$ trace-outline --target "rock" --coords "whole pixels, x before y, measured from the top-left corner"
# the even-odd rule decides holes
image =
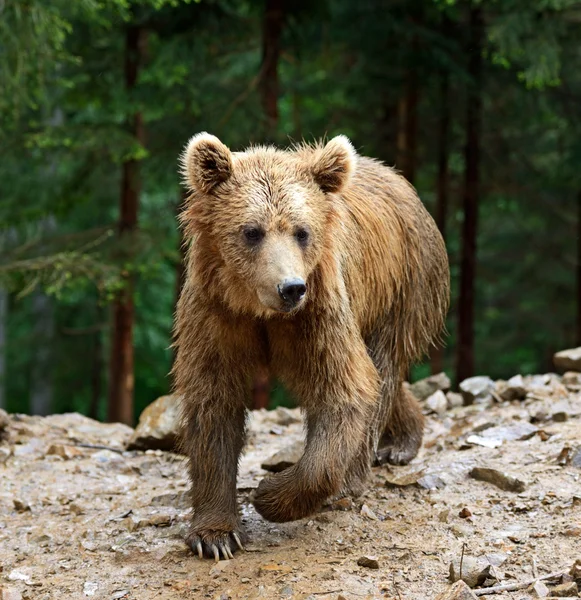
[[[570,371],[581,371],[581,347],[564,350],[556,353],[553,357],[553,362],[556,369],[561,372]]]
[[[580,446],[573,452],[571,457],[570,460],[570,464],[575,467],[581,469],[581,446]]]
[[[570,577],[577,582],[578,586],[581,585],[581,558],[578,558],[572,566],[569,572]]]
[[[450,391],[446,393],[448,408],[449,409],[457,408],[463,406],[464,401],[462,395],[458,393]]]
[[[577,584],[574,582],[569,582],[558,585],[551,589],[551,596],[556,597],[578,597],[579,590]]]
[[[420,380],[410,385],[410,390],[412,393],[418,400],[423,401],[433,394],[437,391],[442,391],[444,392],[450,389],[451,385],[450,379],[444,372]]]
[[[7,412],[4,410],[0,408],[0,439],[2,436],[8,428],[8,427],[10,423],[10,419]]]
[[[464,405],[479,404],[486,404],[492,401],[492,392],[495,386],[491,378],[487,376],[475,376],[467,379],[461,382],[459,386],[460,391],[464,400]]]
[[[379,569],[379,564],[378,560],[374,557],[361,556],[357,561],[357,565],[360,566],[371,569]]]
[[[509,441],[525,440],[534,436],[539,430],[537,427],[525,421],[517,421],[510,425],[504,425],[488,428],[481,432],[480,433],[481,438],[498,440],[502,442]]]
[[[22,594],[17,590],[13,588],[0,587],[0,600],[22,600]]]
[[[0,465],[1,465],[7,462],[11,455],[11,453],[9,449],[4,447],[0,447]]]
[[[179,398],[169,395],[160,397],[144,409],[140,416],[138,425],[129,441],[127,446],[128,450],[139,449],[137,450],[155,449],[175,451],[180,421]]]
[[[301,457],[304,451],[304,441],[298,441],[281,450],[262,463],[261,467],[266,470],[272,472],[280,472],[294,465]]]
[[[450,565],[449,572],[449,577],[451,582],[463,581],[471,588],[481,585],[486,579],[496,578],[494,571],[495,565],[487,556],[475,558],[477,557],[464,556],[464,559],[459,558],[455,559]],[[460,574],[460,566],[462,562],[462,568]]]
[[[443,391],[438,390],[431,395],[426,399],[426,407],[431,411],[437,414],[441,415],[445,413],[448,407],[448,401],[446,396]]]
[[[477,480],[490,483],[503,490],[520,493],[526,489],[526,483],[522,480],[492,468],[476,467],[469,472],[469,476]]]
[[[461,518],[467,518],[472,517],[472,512],[466,507],[465,507],[461,509],[458,516]]]
[[[278,406],[273,412],[272,410],[274,419],[277,424],[282,426],[286,426],[297,423],[301,423],[302,421],[299,410],[297,409],[292,410],[285,407]]]
[[[492,449],[500,447],[503,444],[502,440],[485,438],[479,435],[474,435],[467,436],[466,441],[467,444],[477,445],[485,447]]]
[[[581,537],[581,525],[570,525],[572,526],[568,526],[564,531],[563,534],[568,537]]]
[[[47,455],[52,455],[59,456],[65,460],[68,460],[84,456],[85,454],[82,450],[76,447],[72,446],[68,446],[60,444],[52,444],[47,451]]]
[[[522,375],[519,374],[514,376],[508,380],[504,386],[502,386],[502,391],[499,390],[499,394],[502,399],[508,401],[517,400],[521,400],[525,398],[527,393]]]
[[[549,596],[549,590],[547,586],[541,581],[537,581],[531,586],[531,590],[533,597],[538,598],[545,598]]]
[[[474,594],[470,588],[464,581],[460,580],[455,583],[447,590],[438,595],[434,600],[477,600],[477,596]]]
[[[26,500],[15,498],[14,500],[13,498],[13,503],[14,507],[17,512],[24,512],[31,511],[31,507],[29,502]]]
[[[378,519],[377,515],[365,504],[363,504],[361,508],[360,514],[370,520],[374,520],[377,521]]]
[[[421,477],[423,476],[424,472],[423,468],[419,468],[415,465],[410,467],[391,467],[391,471],[389,471],[384,475],[386,482],[386,486],[402,487],[417,484]]]
[[[83,591],[84,595],[89,597],[95,595],[99,587],[97,582],[92,582],[88,581],[84,583],[83,587]]]
[[[562,384],[569,388],[570,388],[574,391],[579,391],[581,388],[581,373],[573,371],[568,371],[563,374],[562,379]]]
[[[438,475],[429,474],[419,478],[416,483],[421,488],[430,490],[435,489],[440,489],[445,488],[446,484]]]

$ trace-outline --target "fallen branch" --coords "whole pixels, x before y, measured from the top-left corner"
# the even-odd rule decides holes
[[[539,581],[558,578],[568,573],[568,570],[563,570],[539,577],[533,578],[529,580],[519,583],[499,585],[488,588],[478,589],[473,591],[476,596],[482,596],[504,592],[517,591],[528,587]]]

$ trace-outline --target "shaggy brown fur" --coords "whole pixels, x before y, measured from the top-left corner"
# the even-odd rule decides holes
[[[236,505],[237,463],[244,444],[245,414],[256,369],[267,368],[296,396],[306,414],[307,438],[305,453],[297,465],[262,480],[253,503],[260,514],[272,521],[288,521],[312,515],[327,498],[342,493],[361,493],[374,456],[397,465],[407,463],[419,452],[424,420],[416,400],[401,387],[411,361],[419,359],[441,332],[448,305],[449,275],[445,247],[436,226],[411,187],[398,173],[374,160],[358,156],[347,139],[341,135],[324,145],[304,146],[285,151],[263,146],[232,154],[216,137],[201,133],[191,140],[182,158],[184,178],[191,192],[182,220],[189,244],[186,283],[178,306],[176,326],[177,358],[174,369],[176,393],[182,396],[184,420],[183,443],[190,460],[193,513],[188,544],[201,555],[229,557],[244,540]],[[306,295],[291,307],[282,300],[280,285],[291,278],[306,282]]]

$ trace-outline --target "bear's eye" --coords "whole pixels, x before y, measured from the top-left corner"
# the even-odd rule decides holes
[[[253,245],[259,243],[263,239],[264,235],[264,231],[259,228],[253,227],[249,227],[244,230],[244,234],[245,238],[248,243]]]
[[[300,242],[298,243],[305,244],[308,240],[309,236],[309,232],[305,229],[303,228],[299,228],[295,233],[295,238]]]

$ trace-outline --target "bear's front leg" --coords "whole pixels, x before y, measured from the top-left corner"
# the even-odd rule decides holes
[[[379,394],[379,386],[377,372],[367,352],[358,330],[354,325],[347,328],[344,318],[317,325],[316,329],[305,328],[303,337],[299,334],[293,341],[301,356],[285,352],[282,346],[277,361],[284,380],[301,399],[307,422],[307,435],[304,455],[293,467],[262,480],[255,495],[254,504],[258,512],[266,519],[276,522],[290,521],[306,517],[318,510],[326,499],[341,492],[348,471],[366,441],[373,416],[373,408]]]
[[[181,397],[183,423],[181,439],[182,447],[188,457],[191,486],[192,518],[186,542],[200,557],[207,556],[218,560],[231,558],[235,549],[242,548],[246,536],[241,526],[237,508],[236,487],[238,460],[244,444],[246,407],[249,400],[252,377],[259,353],[256,335],[246,322],[228,320],[222,315],[204,307],[201,300],[187,304],[183,299],[178,307],[177,356],[173,371],[175,378],[175,393]]]

